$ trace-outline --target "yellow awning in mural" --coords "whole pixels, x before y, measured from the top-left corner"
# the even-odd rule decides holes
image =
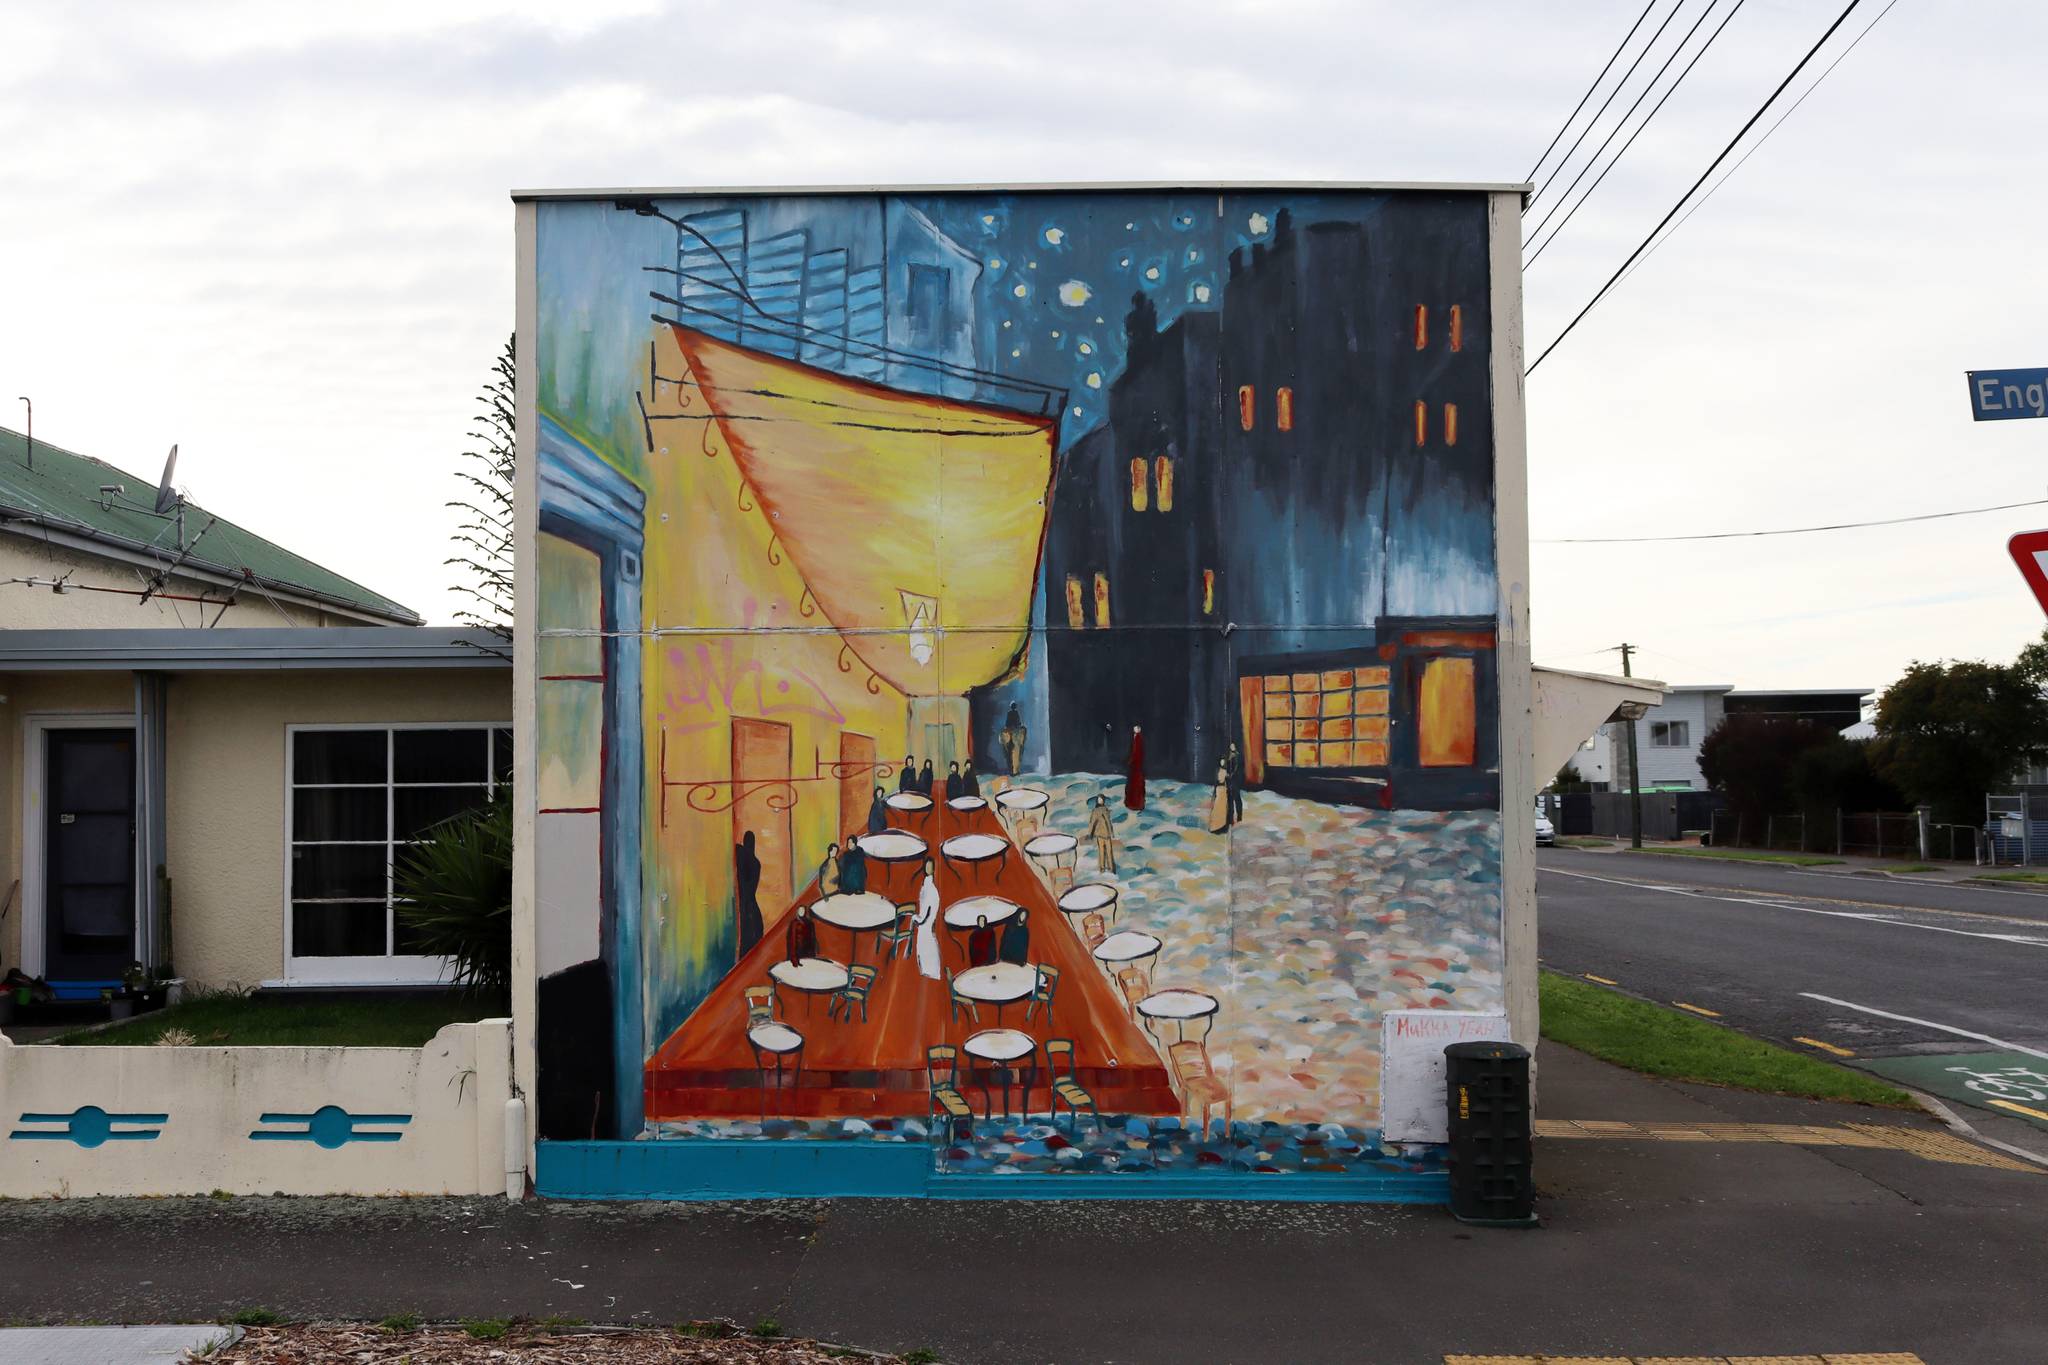
[[[1025,645],[1047,518],[1056,429],[1055,419],[892,389],[722,341],[677,325],[673,333],[732,453],[823,614],[873,672],[909,695],[956,695],[1001,677],[1015,665]]]

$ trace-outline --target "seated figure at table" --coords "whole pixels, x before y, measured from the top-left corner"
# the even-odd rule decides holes
[[[841,888],[841,875],[839,845],[834,843],[829,845],[819,866],[817,877],[817,885],[820,898],[836,894]]]
[[[919,774],[917,784],[918,790],[928,797],[933,797],[935,784],[934,772],[932,760],[927,758],[922,765]]]
[[[913,755],[906,754],[899,776],[898,790],[902,793],[909,793],[918,790],[918,769]]]
[[[949,765],[949,771],[945,781],[945,796],[948,801],[961,797],[964,793],[959,762],[954,762]]]
[[[970,758],[963,761],[961,768],[962,795],[978,797],[981,795],[978,777],[975,771],[973,760]]]
[[[819,957],[819,945],[817,931],[808,906],[801,906],[791,916],[789,927],[786,931],[786,957],[789,962],[795,963],[807,958]]]
[[[978,916],[976,929],[971,930],[968,941],[969,967],[979,967],[993,964],[997,959],[997,934],[989,925],[987,916]]]
[[[867,888],[866,854],[857,841],[849,840],[840,854],[839,869],[839,886],[842,893],[850,895],[864,894]]]
[[[1028,911],[1020,907],[1004,926],[1000,936],[998,955],[1001,961],[1021,965],[1027,964],[1029,956],[1030,932],[1027,925]]]
[[[871,834],[884,833],[888,827],[885,789],[878,785],[875,790],[867,820],[867,832]]]

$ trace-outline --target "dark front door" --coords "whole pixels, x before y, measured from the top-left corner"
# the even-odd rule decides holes
[[[45,864],[46,977],[53,981],[118,981],[134,959],[135,901],[134,868],[135,763],[131,728],[47,730]]]

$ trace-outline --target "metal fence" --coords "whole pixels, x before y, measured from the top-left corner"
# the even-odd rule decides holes
[[[1983,861],[2033,867],[2048,862],[2048,792],[2029,790],[2010,794],[1987,796],[1983,838],[1987,854]]]
[[[1928,824],[1926,846],[1922,847],[1921,818],[1917,812],[1852,812],[1837,810],[1826,815],[1793,812],[1759,818],[1728,811],[1714,813],[1709,840],[1717,845],[1850,856],[1908,859],[1932,858],[1982,863],[1991,860],[1981,831],[1966,825]],[[2048,797],[2043,797],[2043,824],[2035,845],[2048,859]]]

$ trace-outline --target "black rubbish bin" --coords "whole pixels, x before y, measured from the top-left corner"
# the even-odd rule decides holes
[[[1535,1226],[1528,1049],[1511,1042],[1460,1042],[1445,1047],[1452,1213],[1462,1222],[1484,1226],[1519,1227]]]

